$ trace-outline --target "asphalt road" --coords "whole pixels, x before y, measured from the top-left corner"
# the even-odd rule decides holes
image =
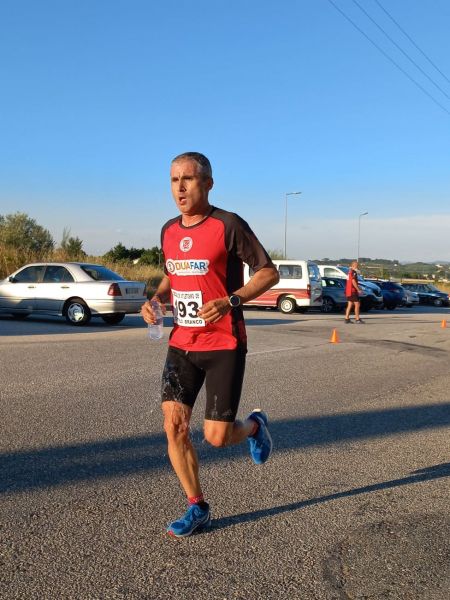
[[[203,395],[198,399],[191,430],[201,461],[201,476],[214,518],[212,529],[183,540],[173,540],[165,534],[165,525],[184,510],[184,497],[169,466],[159,407],[159,381],[168,339],[151,343],[138,316],[129,316],[116,328],[94,321],[86,328],[71,328],[59,319],[30,318],[20,323],[0,316],[0,599],[276,600],[397,599],[449,600],[450,596],[450,438],[450,309],[421,308],[368,313],[365,325],[344,325],[342,315],[300,314],[286,316],[270,311],[247,310],[249,353],[240,415],[259,405],[269,413],[275,448],[271,461],[260,467],[253,466],[245,445],[220,450],[206,445],[201,432]],[[341,343],[329,343],[334,328]],[[449,319],[448,328],[441,328],[441,319]]]

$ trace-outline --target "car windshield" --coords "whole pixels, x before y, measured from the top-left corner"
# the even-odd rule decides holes
[[[87,274],[95,281],[122,281],[125,279],[118,274],[103,266],[99,265],[92,265],[84,264],[80,265],[81,269]]]
[[[426,289],[432,292],[440,292],[440,290],[435,286],[431,284],[426,284]]]

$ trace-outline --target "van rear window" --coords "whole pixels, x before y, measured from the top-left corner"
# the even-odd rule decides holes
[[[287,279],[300,279],[303,277],[301,265],[279,265],[278,270],[279,270],[280,278]]]
[[[309,277],[311,280],[315,280],[320,281],[321,277],[320,272],[316,264],[314,263],[308,263],[308,267]]]

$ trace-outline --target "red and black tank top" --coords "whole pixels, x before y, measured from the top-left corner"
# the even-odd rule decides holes
[[[212,206],[208,216],[200,223],[187,227],[182,224],[181,216],[168,221],[162,228],[161,241],[165,261],[164,268],[171,284],[171,300],[174,316],[174,327],[170,336],[169,345],[185,350],[204,351],[234,349],[238,347],[246,348],[247,343],[242,307],[234,308],[216,323],[208,324],[198,317],[197,312],[201,306],[211,300],[230,295],[243,285],[243,261],[255,271],[274,264],[246,222],[236,214]]]

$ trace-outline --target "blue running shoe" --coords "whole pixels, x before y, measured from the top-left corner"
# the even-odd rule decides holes
[[[171,523],[167,530],[168,534],[175,537],[185,537],[190,535],[197,529],[201,527],[208,527],[211,523],[210,511],[209,506],[206,508],[202,508],[197,504],[193,504],[181,518]]]
[[[255,436],[249,436],[248,439],[250,449],[250,453],[254,463],[259,465],[265,463],[268,459],[272,451],[273,444],[272,439],[267,426],[268,424],[268,416],[260,409],[254,409],[248,418],[257,422],[259,426]]]

